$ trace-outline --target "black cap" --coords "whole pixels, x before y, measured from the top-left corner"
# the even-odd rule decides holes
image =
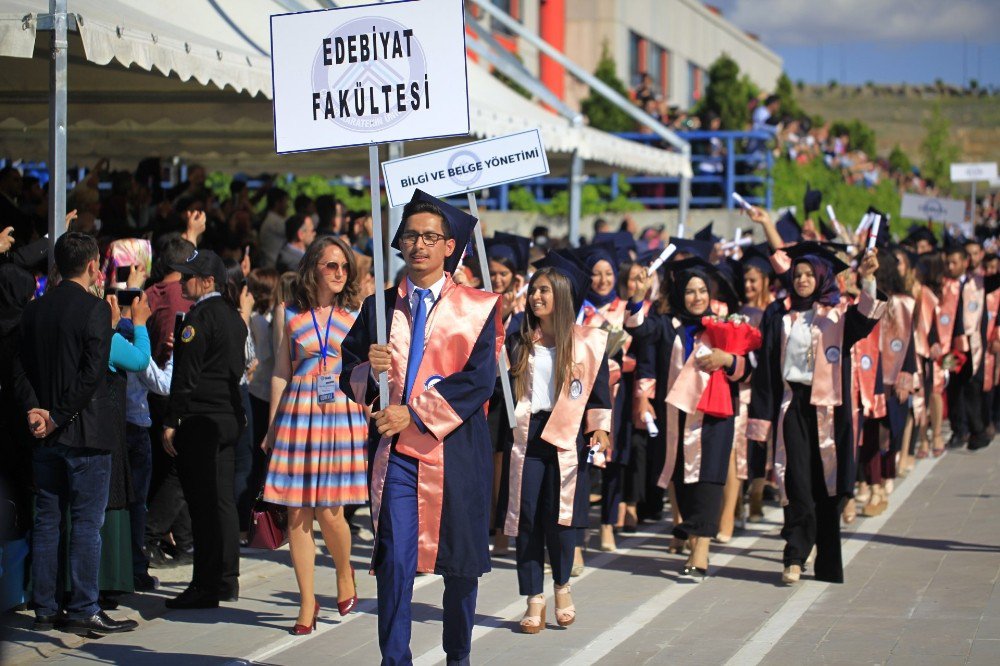
[[[670,237],[669,243],[675,245],[677,252],[684,253],[693,256],[698,257],[707,262],[710,259],[715,243],[710,241],[693,240],[674,237]]]
[[[770,249],[768,243],[760,243],[762,244],[753,245],[744,249],[741,260],[743,270],[753,267],[759,270],[764,274],[769,276],[773,274],[774,270],[770,260]]]
[[[593,239],[594,244],[605,242],[609,242],[614,246],[616,254],[615,255],[619,264],[632,259],[632,252],[637,252],[637,244],[632,234],[626,231],[620,231],[618,232],[603,232],[596,234]]]
[[[802,239],[802,233],[801,226],[796,218],[790,211],[786,211],[778,220],[775,225],[778,233],[784,242],[789,243],[796,243]]]
[[[574,306],[574,313],[578,312],[582,306],[591,283],[591,273],[580,261],[571,250],[565,249],[551,251],[544,257],[534,262],[533,266],[537,269],[549,267],[554,269],[564,276],[569,280],[573,292]]]
[[[818,211],[820,208],[822,200],[822,193],[818,190],[811,189],[809,183],[807,182],[803,203],[803,209],[804,215],[808,218],[811,212]]]
[[[222,259],[216,254],[209,250],[197,250],[182,264],[171,264],[172,269],[184,275],[203,277],[213,277],[215,281],[215,290],[221,292],[225,289],[228,279],[228,272]]]
[[[710,222],[709,224],[694,234],[693,239],[698,241],[707,242],[714,244],[722,241],[723,239],[713,233],[714,222]]]
[[[412,207],[419,203],[428,203],[438,208],[450,227],[450,237],[455,240],[455,251],[445,259],[444,270],[449,273],[454,273],[458,266],[468,246],[478,220],[471,215],[417,188],[413,194],[411,200],[404,207],[401,222],[391,242],[391,248],[402,251],[399,238],[405,229],[406,221],[411,214]]]
[[[493,259],[500,258],[508,260],[514,267],[515,271],[522,274],[527,272],[529,260],[531,241],[526,237],[497,231],[493,237],[485,240],[487,259]]]
[[[693,256],[680,260],[670,261],[665,264],[666,271],[671,274],[671,280],[675,280],[677,275],[689,270],[696,269],[703,271],[716,282],[716,297],[730,305],[739,303],[739,297],[734,287],[718,267],[699,257]]]
[[[617,273],[618,267],[620,262],[617,253],[617,249],[613,243],[607,240],[598,242],[594,242],[588,245],[580,247],[574,250],[574,254],[579,258],[581,262],[587,266],[589,272],[598,261],[604,260],[609,262],[613,270]]]
[[[850,268],[850,266],[838,256],[834,250],[826,244],[822,244],[815,241],[804,241],[782,249],[794,262],[799,259],[807,255],[812,255],[824,260],[831,266],[834,274],[838,274]]]
[[[821,217],[817,217],[817,221],[819,226],[820,232],[826,240],[833,240],[839,236],[838,232],[827,224]]]
[[[902,243],[915,246],[918,241],[922,240],[926,241],[936,248],[938,245],[938,240],[933,231],[926,226],[920,225],[914,225],[909,228],[907,236],[903,239]]]

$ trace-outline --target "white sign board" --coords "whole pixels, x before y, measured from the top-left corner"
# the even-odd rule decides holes
[[[548,174],[549,168],[539,131],[534,129],[384,162],[382,168],[390,207],[402,206],[408,202],[417,188],[439,198]]]
[[[987,181],[997,179],[998,176],[997,163],[954,163],[950,165],[950,179],[954,182],[972,182]]]
[[[404,0],[396,2],[275,15],[271,16],[271,51],[276,153],[287,153],[467,134],[470,127],[466,65],[464,8],[462,0]]]
[[[910,194],[904,194],[902,198],[901,217],[921,220],[957,224],[965,222],[966,202],[962,200],[947,199]]]

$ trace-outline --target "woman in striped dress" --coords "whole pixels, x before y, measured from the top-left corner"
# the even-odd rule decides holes
[[[263,499],[288,507],[290,552],[300,592],[300,610],[292,634],[308,634],[314,629],[319,610],[314,593],[314,520],[318,521],[326,544],[337,568],[338,610],[344,616],[358,604],[350,557],[351,535],[342,510],[345,505],[364,504],[367,500],[365,445],[367,438],[367,418],[361,407],[350,401],[336,386],[341,368],[341,342],[356,319],[359,300],[359,282],[354,256],[348,245],[338,237],[320,237],[309,247],[299,267],[293,302],[286,305],[280,318],[284,325],[274,331],[276,355],[272,389],[270,429],[264,445],[271,453]]]

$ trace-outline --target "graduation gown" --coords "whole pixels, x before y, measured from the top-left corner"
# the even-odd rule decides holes
[[[373,553],[378,553],[378,523],[384,484],[391,448],[419,460],[417,488],[418,514],[418,572],[475,578],[490,570],[488,535],[493,470],[492,447],[486,421],[485,407],[494,389],[498,357],[504,338],[498,302],[499,296],[455,284],[447,273],[445,285],[427,317],[424,354],[407,404],[425,426],[425,431],[415,422],[394,438],[381,437],[372,422],[369,429],[368,477],[376,542]],[[411,341],[412,317],[404,283],[398,287],[367,298],[342,347],[344,361],[339,386],[353,401],[371,406],[378,399],[378,384],[372,376],[368,355],[369,346],[376,343],[375,297],[385,298],[392,362],[388,377],[391,404],[401,405]]]
[[[557,524],[568,527],[586,527],[589,507],[589,483],[580,483],[580,472],[587,457],[588,446],[583,434],[600,430],[610,432],[612,421],[611,399],[608,383],[607,333],[603,330],[582,325],[573,325],[574,367],[571,381],[560,390],[540,438],[557,449],[560,483]],[[530,390],[515,403],[516,427],[514,431],[508,481],[509,497],[504,525],[504,533],[513,537],[518,535],[520,520],[522,473],[527,448],[532,396]],[[527,368],[527,386],[531,388],[535,362],[531,353]],[[518,355],[529,351],[519,346],[510,352],[515,363]]]
[[[735,373],[728,375],[734,416],[721,418],[703,414],[694,409],[708,383],[709,375],[696,369],[694,351],[684,359],[684,328],[680,321],[671,315],[652,312],[646,314],[641,311],[627,319],[626,326],[633,337],[637,360],[635,389],[653,395],[652,404],[660,430],[655,442],[666,449],[665,461],[657,484],[665,489],[673,476],[679,447],[683,446],[683,480],[687,485],[702,482],[724,484],[728,474],[729,460],[735,433],[735,416],[738,412],[738,383],[748,376],[750,366],[745,357],[738,356]],[[693,350],[697,350],[701,342],[701,334],[695,334]]]
[[[831,497],[852,495],[856,474],[854,426],[854,407],[852,403],[852,349],[857,342],[869,335],[885,310],[885,295],[872,297],[863,291],[856,304],[829,306],[814,304],[815,313],[812,325],[814,368],[810,402],[817,412],[817,433],[827,493]],[[786,461],[784,423],[791,401],[791,386],[784,380],[783,367],[787,340],[793,323],[802,313],[792,311],[790,298],[773,302],[765,312],[761,326],[763,342],[753,376],[747,435],[749,440],[767,442],[774,436],[774,469],[777,476],[783,504],[787,504],[784,484]]]

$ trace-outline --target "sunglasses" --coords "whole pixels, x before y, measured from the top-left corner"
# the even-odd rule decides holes
[[[341,272],[345,273],[349,272],[350,263],[341,263],[330,261],[332,262],[320,263],[318,267],[328,270],[332,272]]]

